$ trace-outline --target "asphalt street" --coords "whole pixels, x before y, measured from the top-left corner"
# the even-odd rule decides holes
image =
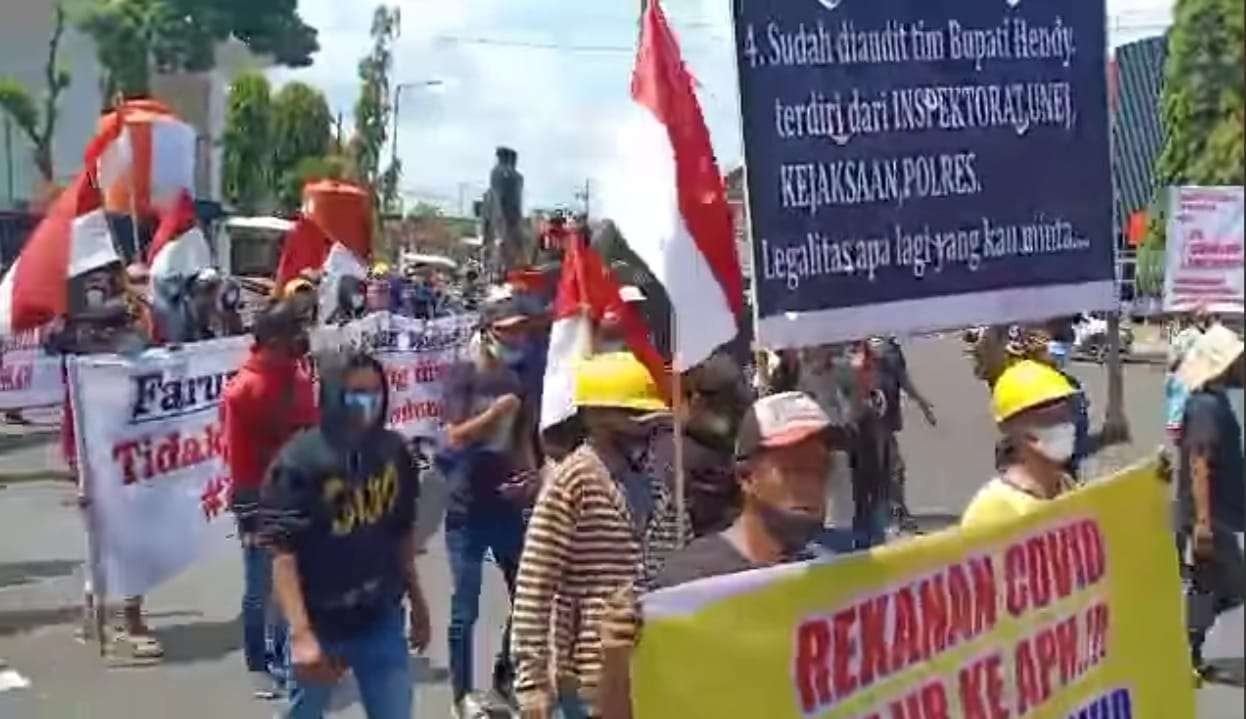
[[[0,719],[122,719],[160,717],[198,719],[267,717],[276,714],[280,706],[250,699],[243,669],[238,618],[241,578],[240,556],[231,553],[207,559],[152,593],[148,600],[150,622],[166,646],[167,657],[156,666],[126,666],[101,660],[94,646],[77,643],[72,635],[80,610],[84,537],[71,485],[52,481],[24,481],[0,489],[0,656],[9,671],[0,666]],[[907,350],[915,380],[934,404],[939,426],[927,427],[913,407],[906,408],[906,428],[901,438],[910,477],[909,502],[926,527],[935,528],[953,521],[977,488],[992,473],[993,437],[985,385],[975,380],[956,340],[946,338],[913,341]],[[449,579],[443,543],[439,535],[432,540],[420,566],[432,612],[434,639],[427,656],[412,658],[418,676],[417,717],[450,717],[450,700],[446,672],[445,628],[448,617]],[[1124,466],[1162,444],[1162,367],[1133,363],[1126,368],[1127,410],[1134,436],[1130,444],[1105,450],[1094,460],[1100,469]],[[1243,718],[1243,618],[1240,610],[1221,619],[1212,634],[1207,654],[1237,673],[1239,684],[1208,686],[1199,692],[1199,719]],[[493,654],[497,649],[508,606],[499,572],[486,570],[480,620],[477,626],[476,677],[479,685],[486,685]],[[1075,370],[1089,390],[1096,424],[1101,420],[1107,390],[1103,368],[1080,364]],[[333,717],[363,717],[349,680],[339,691]],[[55,453],[22,445],[22,459]],[[13,461],[0,443],[0,473]]]

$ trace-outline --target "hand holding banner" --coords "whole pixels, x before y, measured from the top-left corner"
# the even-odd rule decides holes
[[[1017,522],[990,527],[956,529],[824,563],[790,565],[695,582],[645,597],[645,630],[633,662],[633,695],[637,718],[686,716],[853,719],[991,719],[999,717],[1071,717],[1085,708],[1109,707],[1117,713],[1090,716],[1184,719],[1194,716],[1193,692],[1182,618],[1176,557],[1167,519],[1167,490],[1153,461],[1077,490]],[[669,667],[682,668],[674,679]]]

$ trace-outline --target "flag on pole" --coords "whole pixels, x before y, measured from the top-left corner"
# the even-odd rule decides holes
[[[160,222],[147,253],[147,260],[153,280],[176,276],[187,277],[212,264],[208,242],[198,224],[193,200],[188,192],[182,191],[178,200],[168,211],[162,214]]]
[[[127,100],[100,120],[95,137],[87,147],[87,168],[97,172],[106,210],[115,214],[146,216],[159,212],[175,203],[180,191],[193,191],[197,136],[193,127],[177,117],[169,107],[154,99]]]
[[[629,246],[649,268],[670,298],[675,328],[672,350],[674,368],[682,371],[704,361],[718,347],[736,337],[737,319],[743,308],[743,281],[723,182],[714,157],[709,134],[694,91],[693,79],[681,59],[680,49],[657,0],[650,0],[644,11],[631,88],[635,108],[618,145],[626,150],[619,173],[623,183],[608,182],[603,204],[607,216],[614,218]]]
[[[298,218],[293,226],[283,238],[281,252],[275,278],[274,291],[279,294],[288,282],[298,277],[301,272],[310,269],[321,269],[329,255],[331,242],[324,232],[309,216],[303,215]]]
[[[323,275],[319,289],[320,317],[327,318],[334,312],[338,299],[338,289],[341,279],[348,276],[364,279],[367,277],[367,268],[354,252],[341,242],[335,242],[330,249],[322,267]]]
[[[540,425],[542,430],[569,418],[575,411],[574,402],[575,366],[591,354],[593,331],[605,315],[612,314],[618,317],[628,349],[647,367],[665,398],[670,401],[670,377],[662,357],[649,338],[649,328],[638,312],[622,298],[620,284],[598,255],[577,232],[566,241],[561,276],[553,307],[548,354],[542,397]]]
[[[82,172],[60,195],[31,234],[18,257],[0,282],[0,337],[40,327],[68,312],[68,280],[73,277],[121,260],[115,248],[103,208],[100,194],[87,172]]]

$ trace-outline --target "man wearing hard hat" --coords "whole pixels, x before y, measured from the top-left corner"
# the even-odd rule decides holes
[[[603,662],[600,634],[607,599],[624,587],[645,586],[677,543],[682,529],[673,494],[651,459],[652,435],[659,424],[669,418],[667,406],[647,369],[631,353],[599,354],[581,364],[576,373],[574,400],[588,439],[554,468],[542,490],[531,517],[520,564],[513,618],[512,654],[516,670],[515,691],[524,719],[542,719],[555,715],[556,704],[566,716],[596,716]],[[578,630],[570,634],[563,622],[576,617]]]
[[[1056,497],[1073,484],[1065,468],[1074,451],[1076,439],[1073,402],[1078,391],[1062,374],[1053,368],[1032,360],[1022,360],[1011,365],[1000,375],[993,388],[992,402],[994,418],[1003,434],[1008,449],[1000,459],[1000,473],[980,489],[962,515],[962,526],[968,526],[1005,521],[1024,515],[1046,501]]]

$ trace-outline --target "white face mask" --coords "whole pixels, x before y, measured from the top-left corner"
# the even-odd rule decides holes
[[[1048,459],[1057,464],[1064,464],[1073,456],[1076,439],[1076,429],[1074,423],[1067,422],[1052,426],[1030,430],[1030,434],[1036,442],[1038,451]]]

